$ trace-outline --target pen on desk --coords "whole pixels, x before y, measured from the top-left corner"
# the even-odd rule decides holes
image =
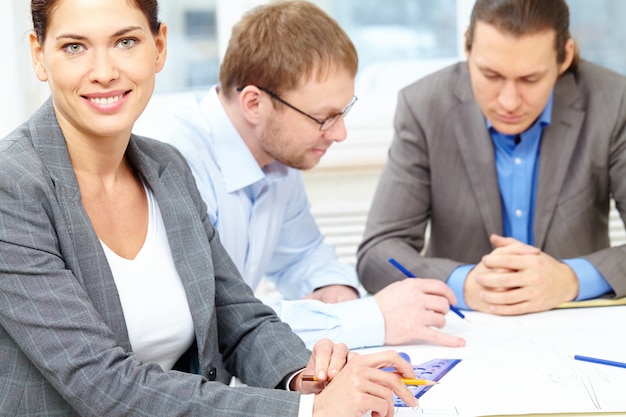
[[[429,386],[437,384],[439,382],[427,380],[415,378],[400,378],[401,382],[402,382],[406,385],[411,386]],[[318,379],[315,375],[305,374],[301,377],[303,381],[318,381]]]
[[[612,366],[624,368],[626,368],[626,363],[596,358],[578,355],[575,355],[573,358],[577,360],[583,361]]]
[[[406,277],[411,278],[416,278],[416,276],[407,269],[401,264],[393,258],[389,258],[388,261],[399,270],[404,273]],[[458,316],[462,319],[469,321],[461,311],[456,307],[452,305],[450,305],[450,310],[452,311]]]

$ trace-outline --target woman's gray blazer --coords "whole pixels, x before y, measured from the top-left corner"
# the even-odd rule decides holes
[[[220,243],[183,157],[169,145],[133,135],[127,150],[128,158],[147,186],[153,191],[162,213],[175,264],[185,288],[194,323],[201,375],[174,371],[164,372],[157,364],[141,363],[133,356],[116,287],[99,240],[81,203],[81,196],[62,134],[50,99],[28,121],[0,142],[0,416],[254,416],[296,416],[300,394],[281,390],[226,387],[232,373],[249,385],[270,388],[277,386],[286,375],[305,366],[310,354],[299,339],[275,315],[271,309],[255,299]]]

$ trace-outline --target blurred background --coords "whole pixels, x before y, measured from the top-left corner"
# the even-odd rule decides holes
[[[361,120],[376,124],[386,123],[393,110],[385,107],[391,102],[393,107],[398,88],[409,83],[424,73],[463,57],[462,40],[474,0],[313,0],[341,23],[353,40],[359,52],[360,66],[357,94],[360,100],[354,111],[372,105],[376,110]],[[169,48],[166,69],[158,76],[157,93],[205,88],[217,82],[219,63],[229,37],[231,27],[245,11],[266,1],[258,0],[160,0],[161,20],[169,25]],[[0,9],[0,29],[5,47],[0,70],[1,111],[0,116],[0,137],[4,136],[41,104],[48,94],[47,86],[36,80],[30,65],[27,34],[31,26],[28,0],[3,0]],[[626,54],[623,46],[626,41],[626,26],[622,23],[626,12],[626,2],[622,0],[567,0],[570,6],[572,34],[579,44],[583,57],[622,73],[626,74]]]

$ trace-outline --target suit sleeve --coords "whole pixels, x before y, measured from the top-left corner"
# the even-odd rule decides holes
[[[375,293],[394,281],[404,279],[404,275],[389,265],[388,258],[393,257],[412,270],[417,264],[421,265],[419,270],[423,270],[425,264],[430,264],[426,269],[435,269],[441,272],[428,277],[445,280],[451,271],[460,264],[449,260],[426,258],[419,255],[425,246],[426,231],[431,209],[431,188],[429,152],[426,135],[411,99],[415,97],[415,93],[409,95],[408,89],[400,91],[394,122],[394,136],[388,154],[388,159],[379,180],[368,216],[363,240],[358,249],[358,258],[357,269],[360,280],[368,291]]]
[[[610,192],[622,220],[626,226],[626,174],[626,77],[612,73],[609,75],[605,74],[592,89],[594,103],[589,109],[587,117],[589,125],[608,127],[610,134],[607,164]],[[621,246],[604,249],[584,256],[601,274],[611,287],[616,298],[626,297],[626,244]],[[592,141],[596,138],[591,137],[585,139]]]

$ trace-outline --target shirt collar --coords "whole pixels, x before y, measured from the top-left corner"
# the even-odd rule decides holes
[[[228,116],[218,96],[217,86],[214,86],[200,103],[202,111],[207,118],[210,125],[213,144],[212,151],[223,178],[227,191],[232,192],[243,189],[263,180],[270,182],[279,181],[287,176],[288,168],[276,161],[263,168],[261,168]]]

